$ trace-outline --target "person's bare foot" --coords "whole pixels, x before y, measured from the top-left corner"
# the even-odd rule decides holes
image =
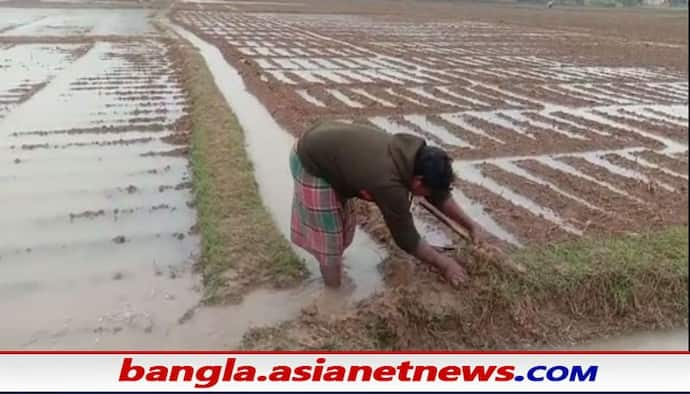
[[[328,316],[336,315],[345,309],[350,304],[351,298],[355,288],[355,284],[348,274],[344,274],[342,278],[342,282],[340,286],[336,288],[325,286],[322,290],[316,301],[316,306],[320,314]]]

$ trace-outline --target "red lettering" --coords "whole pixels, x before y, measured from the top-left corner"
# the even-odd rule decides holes
[[[281,381],[286,382],[290,380],[291,368],[288,366],[282,365],[278,365],[273,368],[271,373],[269,376],[269,381]]]
[[[375,369],[373,375],[375,380],[380,381],[392,381],[393,377],[395,376],[396,370],[394,367],[390,366],[382,366]]]
[[[315,364],[293,367],[286,365],[275,365],[268,376],[258,376],[259,381],[267,380],[277,382],[296,381],[327,381],[331,382],[354,381],[376,381],[389,382],[396,379],[401,382],[415,381],[415,382],[440,380],[444,382],[465,381],[486,381],[493,380],[499,382],[512,381],[515,376],[515,365],[458,366],[450,365],[440,368],[433,365],[414,365],[409,361],[403,361],[396,365],[386,365],[375,368],[365,365],[344,366],[340,365],[324,365],[327,359],[317,358]],[[249,365],[236,366],[236,358],[227,358],[225,365],[206,365],[198,368],[188,365],[155,365],[148,367],[134,364],[133,358],[125,357],[122,361],[119,382],[131,382],[143,380],[154,382],[194,381],[194,387],[207,389],[216,385],[220,380],[252,382],[257,380],[256,368]]]
[[[351,366],[348,376],[348,381],[356,381],[358,380],[357,376],[358,372],[362,371],[363,375],[360,380],[363,381],[370,381],[372,374],[372,367],[368,366]]]
[[[175,365],[171,367],[170,376],[170,381],[177,381],[181,372],[184,372],[183,379],[185,381],[191,381],[194,374],[194,368],[191,366],[181,366]]]
[[[196,380],[200,382],[195,384],[195,388],[209,388],[216,385],[220,379],[221,373],[221,365],[216,365],[214,366],[204,366],[198,369],[196,375]]]
[[[439,370],[438,376],[439,380],[444,381],[456,381],[461,374],[461,369],[456,366],[447,366]]]
[[[168,371],[167,367],[161,365],[157,365],[149,368],[149,370],[145,377],[145,381],[154,381],[165,382],[167,379]]]
[[[515,373],[514,375],[515,366],[503,366],[498,368],[497,373],[498,376],[495,379],[495,381],[512,381],[514,377]]]
[[[314,371],[312,375],[312,381],[320,381],[323,370],[323,366],[319,365],[318,365],[314,367]]]
[[[250,382],[254,380],[256,375],[256,371],[255,367],[242,365],[238,367],[238,371],[233,376],[233,381],[239,381]]]
[[[234,358],[227,358],[222,380],[225,381],[229,381],[232,379],[232,375],[234,370],[236,359]]]
[[[437,372],[437,367],[433,366],[416,366],[414,369],[413,381],[417,382],[422,381],[422,377],[425,371],[427,376],[426,381],[432,381],[436,378]]]
[[[145,373],[145,369],[141,366],[133,365],[133,359],[128,357],[124,358],[120,374],[119,381],[138,381],[143,377]],[[132,372],[135,374],[132,376]]]
[[[467,366],[462,366],[462,374],[464,377],[464,381],[474,381],[476,376],[478,381],[488,381],[493,373],[496,369],[496,365],[492,365],[487,368],[483,366],[473,366],[475,367]]]
[[[410,361],[405,361],[400,363],[398,367],[399,373],[398,379],[401,381],[409,381],[411,380],[408,374],[411,371],[412,367]]]
[[[323,377],[323,381],[341,382],[345,380],[346,371],[344,367],[340,366],[329,366],[326,370],[326,372]]]
[[[310,379],[311,377],[311,367],[309,366],[300,366],[294,369],[295,378],[294,376],[291,381],[306,381]]]

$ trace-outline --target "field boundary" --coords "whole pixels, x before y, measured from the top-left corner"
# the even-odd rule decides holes
[[[212,75],[198,51],[186,42],[180,41],[174,44],[173,52],[179,65],[183,84],[189,94],[191,135],[191,164],[193,172],[193,185],[199,218],[198,225],[201,238],[201,257],[198,265],[205,285],[205,303],[231,302],[236,303],[251,289],[263,286],[278,288],[291,287],[301,282],[308,274],[303,262],[294,253],[289,243],[276,228],[270,215],[263,206],[254,177],[252,165],[244,149],[244,132],[216,86]]]
[[[615,336],[638,330],[650,330],[688,327],[688,229],[686,225],[655,232],[600,239],[584,239],[525,249],[513,254],[513,258],[528,267],[528,274],[520,277],[497,271],[492,267],[471,262],[469,268],[471,280],[468,285],[456,291],[439,281],[438,275],[419,266],[408,282],[388,289],[360,303],[347,313],[335,318],[324,317],[307,307],[299,318],[276,326],[256,328],[245,334],[242,348],[254,350],[341,350],[348,349],[389,351],[394,350],[522,349],[569,346],[594,339]],[[404,261],[391,259],[385,262],[385,270],[390,274],[400,269]]]

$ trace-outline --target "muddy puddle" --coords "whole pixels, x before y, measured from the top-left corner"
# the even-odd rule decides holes
[[[156,34],[148,20],[151,15],[150,11],[131,9],[71,9],[67,10],[56,8],[13,8],[5,7],[0,11],[0,31],[7,29],[1,35],[7,37],[29,36],[34,37],[48,37],[112,35],[124,35],[128,36],[149,35]]]
[[[0,47],[0,95],[9,99],[0,122],[0,204],[3,208],[0,223],[0,314],[7,316],[0,329],[0,348],[79,348],[168,346],[167,333],[184,313],[198,303],[202,290],[190,272],[199,250],[199,238],[190,231],[196,220],[196,211],[191,207],[190,172],[184,156],[152,155],[179,147],[166,141],[178,131],[175,124],[185,113],[185,101],[169,99],[182,94],[162,42],[152,41],[127,43],[102,41],[86,44],[16,44]],[[4,32],[3,37],[14,34],[64,37],[73,33],[49,26],[86,26],[92,34],[142,34],[152,30],[145,11],[23,9],[18,11],[2,9],[0,20],[19,15],[17,28]],[[145,107],[159,111],[156,118],[142,116],[138,111]],[[165,98],[154,90],[166,90]]]
[[[28,186],[0,194],[0,200],[11,205],[14,214],[4,218],[0,225],[20,229],[1,245],[2,275],[0,275],[1,313],[17,317],[12,323],[3,327],[1,346],[14,348],[176,348],[177,349],[216,349],[220,347],[238,347],[242,336],[251,326],[275,324],[293,318],[307,305],[314,302],[323,314],[334,314],[351,303],[369,296],[383,285],[376,266],[387,254],[362,231],[358,231],[352,247],[345,253],[348,279],[340,290],[325,290],[321,278],[314,272],[302,287],[283,291],[258,290],[246,295],[239,306],[198,307],[201,285],[198,277],[189,271],[198,248],[198,239],[186,232],[194,222],[194,213],[186,204],[191,197],[187,190],[166,190],[164,194],[155,188],[157,182],[173,183],[188,177],[187,168],[177,158],[142,158],[137,145],[32,150],[24,158],[28,167],[22,171],[12,167],[11,181],[28,185],[30,178],[39,188],[33,193]],[[213,48],[184,32],[184,36],[200,47],[230,103],[238,114],[247,133],[248,150],[254,162],[260,191],[283,234],[289,230],[289,199],[284,198],[292,186],[286,163],[294,140],[275,123],[263,106],[245,91],[240,78]],[[109,100],[100,97],[89,103],[85,100],[89,95],[82,91],[69,93],[70,84],[76,76],[102,69],[94,63],[99,57],[97,52],[78,61],[44,89],[10,114],[1,125],[4,146],[6,149],[16,144],[7,138],[41,137],[30,132],[85,127],[99,118],[89,114]],[[88,95],[64,108],[58,125],[44,119],[29,119],[28,114],[64,94]],[[67,144],[71,134],[45,134],[46,137],[57,138],[50,143]],[[82,141],[99,140],[100,134],[75,135]],[[316,262],[308,261],[310,268],[315,272]]]

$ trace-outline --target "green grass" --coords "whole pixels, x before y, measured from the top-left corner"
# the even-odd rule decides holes
[[[649,281],[654,278],[659,280],[684,277],[687,283],[688,267],[688,228],[684,226],[674,226],[661,231],[610,238],[588,239],[553,244],[542,248],[527,249],[514,254],[513,258],[529,268],[528,274],[520,281],[506,283],[512,286],[521,286],[523,291],[530,287],[532,292],[566,293],[582,287],[601,283],[606,286],[613,296],[618,310],[627,308],[637,294],[644,289],[648,289],[657,282]],[[687,296],[678,300],[687,302]]]
[[[512,256],[514,260],[524,263],[530,267],[533,274],[552,271],[553,267],[560,267],[562,274],[557,277],[561,280],[573,281],[603,270],[610,271],[622,271],[634,273],[651,267],[662,270],[687,271],[688,247],[688,228],[684,226],[674,226],[661,231],[629,235],[621,237],[592,239],[585,239],[574,241],[557,243],[543,247],[535,247],[519,251]],[[544,279],[537,277],[541,283]]]
[[[216,86],[212,76],[198,51],[185,45],[175,47],[190,105],[191,139],[191,162],[199,230],[201,235],[202,249],[199,267],[203,275],[207,303],[230,301],[236,302],[249,290],[258,286],[287,287],[299,283],[306,275],[305,265],[293,252],[288,242],[276,228],[271,216],[262,204],[251,163],[244,149],[244,132]]]

